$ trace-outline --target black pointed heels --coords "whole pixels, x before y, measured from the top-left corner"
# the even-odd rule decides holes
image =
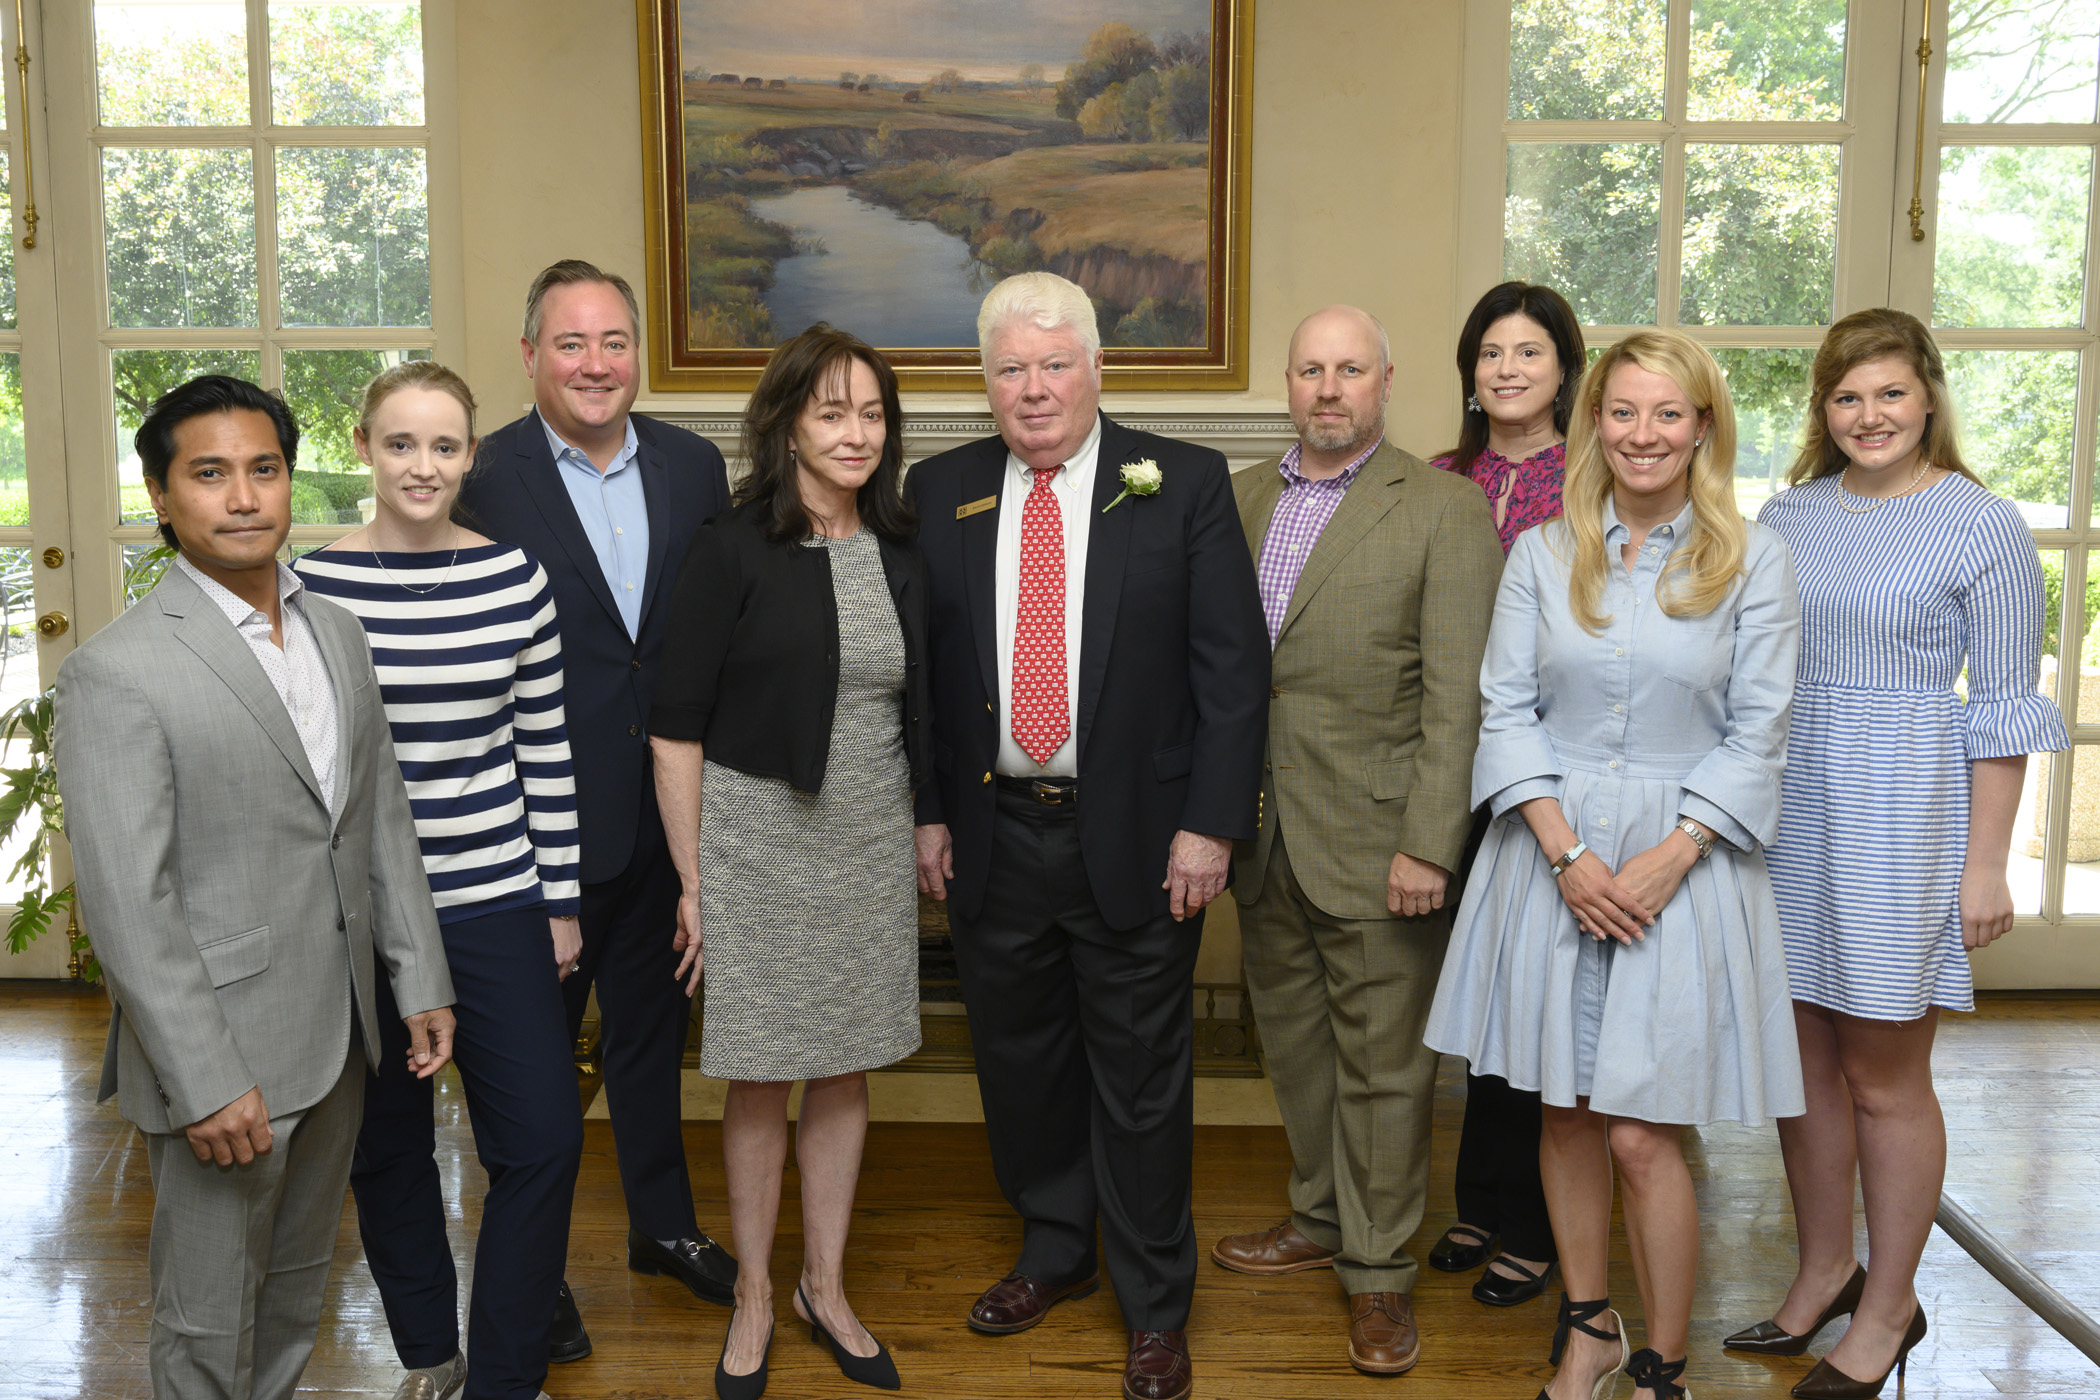
[[[1789,1333],[1769,1319],[1737,1332],[1723,1340],[1724,1348],[1775,1356],[1797,1356],[1803,1354],[1819,1333],[1832,1322],[1855,1311],[1859,1304],[1867,1278],[1866,1269],[1856,1266],[1853,1274],[1834,1299],[1805,1334],[1797,1335]]]
[[[796,1295],[810,1323],[812,1341],[827,1346],[841,1371],[848,1379],[867,1386],[895,1391],[901,1388],[901,1379],[886,1347],[877,1340],[877,1353],[871,1357],[861,1357],[848,1350],[817,1321],[816,1310],[798,1282]]]
[[[1826,1359],[1819,1361],[1806,1377],[1792,1388],[1791,1394],[1798,1400],[1868,1400],[1879,1395],[1892,1373],[1901,1384],[1910,1351],[1926,1336],[1929,1329],[1925,1310],[1919,1304],[1897,1351],[1890,1371],[1871,1381],[1856,1380],[1834,1366]]]

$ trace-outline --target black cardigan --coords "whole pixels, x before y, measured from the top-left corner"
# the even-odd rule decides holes
[[[768,541],[761,522],[763,503],[746,503],[724,513],[693,536],[676,581],[649,729],[654,737],[703,743],[708,759],[743,772],[782,779],[803,792],[822,790],[838,690],[837,610],[828,549]],[[925,666],[925,577],[917,545],[878,537],[883,569],[897,611],[905,649],[906,679],[900,719],[913,789],[927,776],[929,713]]]

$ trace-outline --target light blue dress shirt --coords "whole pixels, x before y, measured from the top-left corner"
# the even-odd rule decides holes
[[[649,555],[649,522],[645,494],[638,464],[638,441],[630,417],[624,443],[616,459],[602,474],[586,454],[566,443],[542,417],[541,423],[560,475],[631,639],[638,636]]]

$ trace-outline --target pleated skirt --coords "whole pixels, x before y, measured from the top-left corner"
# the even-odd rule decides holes
[[[1499,1076],[1557,1106],[1571,1107],[1584,1097],[1596,1112],[1657,1123],[1694,1124],[1731,1120],[1751,1125],[1804,1112],[1803,1087],[1786,965],[1774,898],[1763,855],[1717,844],[1711,857],[1694,865],[1641,943],[1597,942],[1581,931],[1528,827],[1514,811],[1490,824],[1464,893],[1425,1037],[1430,1047],[1468,1059],[1475,1074]],[[1632,775],[1575,769],[1568,774],[1562,800],[1573,827],[1610,868],[1665,839],[1678,819],[1682,776]]]

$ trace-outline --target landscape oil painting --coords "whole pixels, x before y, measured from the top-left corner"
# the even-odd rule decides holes
[[[642,0],[644,92],[650,108],[652,388],[748,387],[772,347],[821,318],[884,349],[913,388],[961,387],[977,366],[975,313],[984,294],[1001,276],[1043,268],[1077,281],[1095,302],[1111,382],[1132,388],[1244,386],[1247,0]]]

